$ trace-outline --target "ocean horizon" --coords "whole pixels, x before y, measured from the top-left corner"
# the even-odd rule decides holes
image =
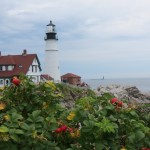
[[[87,83],[90,87],[92,89],[96,89],[100,86],[107,86],[114,85],[129,86],[135,86],[142,92],[150,92],[150,78],[114,78],[112,79],[84,79],[83,81]]]

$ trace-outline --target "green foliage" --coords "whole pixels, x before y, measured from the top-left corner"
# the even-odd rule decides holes
[[[110,103],[112,96],[107,93],[98,98],[94,92],[89,89],[76,88],[62,84],[55,84],[51,82],[41,83],[37,85],[32,82],[25,76],[21,75],[19,78],[21,82],[20,85],[12,85],[1,90],[0,97],[0,149],[22,150],[26,150],[30,149],[35,150],[90,150],[119,150],[123,146],[127,149],[138,150],[144,147],[150,147],[149,138],[150,140],[149,113],[141,115],[141,111],[139,111],[140,106],[137,108],[120,107],[118,108]],[[72,108],[68,109],[61,106],[62,101],[73,101],[76,105]]]

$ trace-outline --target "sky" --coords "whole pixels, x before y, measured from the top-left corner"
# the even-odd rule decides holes
[[[56,26],[58,40],[60,71],[61,75],[68,73],[73,73],[82,77],[82,79],[98,79],[103,77],[108,78],[145,78],[150,77],[150,8],[149,10],[150,0],[76,0],[5,0],[0,2],[0,47],[1,55],[21,54],[24,48],[29,53],[36,53],[41,63],[42,69],[44,64],[45,44],[44,38],[46,27],[51,19]]]

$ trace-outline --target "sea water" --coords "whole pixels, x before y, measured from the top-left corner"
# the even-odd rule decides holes
[[[87,79],[83,81],[85,82],[89,85],[91,89],[97,89],[97,87],[102,86],[118,85],[125,86],[136,86],[140,91],[145,92],[150,92],[150,78],[123,78],[123,79],[122,78],[118,79]]]

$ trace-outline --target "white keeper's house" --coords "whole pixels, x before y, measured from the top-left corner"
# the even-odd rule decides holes
[[[32,79],[32,81],[36,83],[40,82],[41,78],[41,67],[37,54],[27,54],[27,50],[23,50],[23,53],[20,55],[10,55],[4,56],[0,55],[0,87],[2,87],[6,85],[10,85],[11,81],[13,77],[14,76],[18,76],[22,73]]]

